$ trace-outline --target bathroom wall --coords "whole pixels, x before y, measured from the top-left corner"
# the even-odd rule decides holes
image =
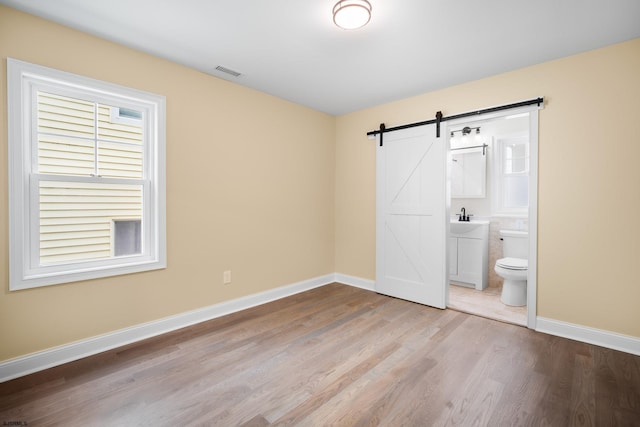
[[[640,311],[637,303],[640,299],[640,221],[624,221],[624,231],[617,233],[613,219],[627,213],[640,211],[640,166],[640,133],[630,132],[625,124],[636,123],[640,113],[640,38],[630,41],[386,104],[338,117],[336,144],[336,268],[338,272],[369,279],[375,279],[375,143],[366,137],[366,131],[377,129],[380,123],[391,126],[434,118],[437,111],[447,115],[544,96],[547,104],[540,113],[539,134],[538,259],[538,316],[633,336],[640,337]]]
[[[335,118],[330,116],[205,74],[5,7],[0,8],[0,361],[65,344],[334,272],[334,212]],[[14,58],[164,95],[167,102],[167,229],[168,267],[163,270],[13,292],[8,292],[8,235],[6,73],[6,57]],[[232,285],[222,285],[223,270],[232,270]]]

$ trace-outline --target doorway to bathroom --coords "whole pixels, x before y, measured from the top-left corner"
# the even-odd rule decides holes
[[[480,116],[471,120],[450,121],[447,130],[449,145],[448,168],[450,183],[449,277],[447,307],[453,309],[509,323],[535,328],[536,280],[538,129],[538,108],[530,108]],[[516,246],[522,247],[514,256],[512,252]]]
[[[387,128],[382,122],[380,129],[366,133],[376,138],[376,273],[375,290],[380,293],[440,308],[454,308],[487,317],[519,324],[535,329],[536,325],[538,111],[542,107],[543,97],[512,104],[445,117],[438,111],[435,119]],[[500,318],[496,308],[485,312],[473,307],[462,308],[455,293],[471,287],[477,297],[494,295],[493,300],[512,306],[524,306],[520,310],[527,314],[517,320]],[[502,229],[510,233],[508,241],[516,234],[519,248],[514,257],[504,256],[496,246],[501,246],[500,233]],[[489,271],[495,270],[507,281],[489,286]],[[481,184],[474,179],[479,176],[484,178]],[[480,302],[477,306],[485,308],[489,305]],[[462,169],[455,171],[454,163]],[[488,140],[482,140],[483,131]]]

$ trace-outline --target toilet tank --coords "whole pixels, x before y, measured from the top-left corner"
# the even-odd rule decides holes
[[[503,249],[503,257],[519,258],[524,259],[528,259],[528,232],[515,230],[500,230],[500,235],[502,239]]]

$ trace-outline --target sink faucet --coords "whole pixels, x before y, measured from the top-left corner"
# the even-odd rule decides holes
[[[470,217],[472,216],[471,214],[467,215],[466,212],[466,210],[463,206],[461,209],[462,214],[457,214],[459,217],[459,221],[466,222],[470,222]]]

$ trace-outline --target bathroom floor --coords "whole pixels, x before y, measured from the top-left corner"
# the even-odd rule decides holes
[[[449,285],[449,301],[448,308],[459,311],[522,326],[526,326],[526,306],[518,307],[507,306],[500,301],[501,288],[489,287],[482,291],[455,285]]]

